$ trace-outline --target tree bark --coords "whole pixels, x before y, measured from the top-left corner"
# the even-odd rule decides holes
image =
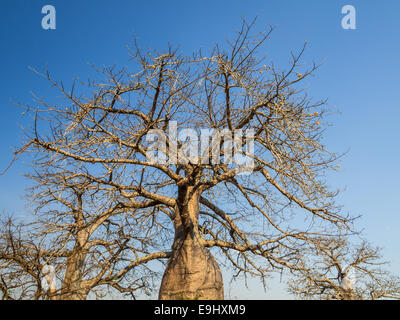
[[[86,289],[81,287],[82,277],[82,272],[83,264],[85,259],[85,255],[81,253],[77,253],[79,254],[73,256],[68,263],[59,299],[62,300],[85,300],[87,296]]]
[[[167,263],[159,293],[159,300],[223,300],[223,284],[222,275],[218,265],[215,259],[207,249],[203,246],[203,240],[198,228],[199,203],[200,193],[191,187],[181,187],[178,192],[178,199],[174,218],[175,236],[172,248],[172,254]]]
[[[86,289],[81,287],[83,275],[83,271],[86,255],[84,251],[84,247],[87,241],[89,236],[87,232],[83,230],[78,233],[74,249],[74,253],[67,259],[67,265],[59,299],[62,300],[85,300],[88,294]]]

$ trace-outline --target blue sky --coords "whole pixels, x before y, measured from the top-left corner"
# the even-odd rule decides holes
[[[286,64],[291,50],[299,50],[304,42],[309,42],[303,63],[325,62],[313,78],[309,81],[309,94],[316,98],[328,98],[329,105],[337,107],[341,114],[330,118],[332,125],[327,132],[325,142],[331,151],[349,151],[342,161],[340,171],[329,175],[329,184],[336,188],[346,189],[338,199],[348,213],[363,216],[358,225],[365,229],[365,235],[376,244],[382,246],[387,259],[392,261],[392,271],[400,275],[400,255],[398,250],[400,223],[399,217],[400,173],[398,168],[400,131],[398,123],[400,115],[399,101],[400,41],[400,1],[375,1],[337,0],[323,1],[317,0],[297,1],[289,0],[237,1],[182,1],[115,1],[91,0],[81,1],[1,0],[0,5],[0,102],[1,114],[0,169],[6,168],[11,158],[11,147],[18,146],[21,136],[20,125],[25,126],[30,123],[28,117],[21,115],[21,110],[10,103],[10,99],[24,103],[32,102],[31,91],[42,96],[54,95],[46,83],[28,69],[29,66],[44,70],[47,64],[53,76],[70,84],[74,76],[85,80],[94,73],[87,63],[123,66],[129,60],[128,44],[135,35],[142,46],[163,49],[170,43],[180,46],[182,52],[189,54],[200,47],[206,48],[233,36],[243,17],[249,20],[258,17],[255,31],[265,30],[269,24],[277,26],[267,47],[269,57],[279,64]],[[25,170],[23,162],[18,162],[0,178],[0,209],[21,214],[24,210],[23,189],[27,182],[21,175]],[[41,7],[48,3],[56,7],[57,30],[42,30],[41,25]],[[350,3],[356,8],[357,30],[341,29],[341,7]],[[279,298],[285,295],[274,284],[266,296],[261,290],[243,291],[243,298]]]

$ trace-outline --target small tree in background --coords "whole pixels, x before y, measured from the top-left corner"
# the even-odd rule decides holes
[[[392,299],[400,299],[400,278],[389,273],[384,267],[388,262],[382,261],[381,248],[372,247],[369,243],[364,242],[357,246],[350,243],[348,239],[339,237],[340,238],[322,239],[315,241],[309,252],[304,252],[304,268],[294,272],[295,276],[289,282],[289,292],[303,299],[346,300],[363,300]]]

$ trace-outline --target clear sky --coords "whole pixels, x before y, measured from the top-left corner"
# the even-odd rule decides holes
[[[329,119],[333,125],[327,132],[325,142],[332,151],[349,151],[343,160],[339,171],[329,175],[329,182],[334,188],[346,189],[338,199],[347,213],[364,216],[358,223],[370,240],[384,248],[386,259],[392,261],[391,270],[400,276],[400,252],[398,248],[400,225],[399,213],[400,179],[399,161],[400,115],[399,101],[400,83],[397,79],[400,74],[400,4],[398,0],[373,1],[347,0],[307,0],[302,1],[286,0],[175,1],[133,0],[121,1],[86,0],[82,1],[0,0],[0,106],[1,110],[0,125],[0,171],[8,165],[12,157],[10,148],[19,144],[21,133],[19,127],[30,124],[28,117],[21,114],[21,110],[10,103],[10,99],[24,103],[32,102],[31,91],[41,96],[54,95],[46,83],[28,69],[29,66],[44,70],[47,64],[53,76],[67,84],[75,77],[85,80],[94,73],[87,63],[122,66],[130,59],[126,46],[135,35],[142,46],[163,49],[170,43],[181,47],[182,52],[189,54],[200,47],[206,48],[232,37],[241,24],[241,17],[251,20],[258,17],[255,31],[265,30],[269,24],[277,26],[268,45],[268,56],[278,63],[286,64],[291,50],[298,50],[307,39],[308,45],[303,63],[325,62],[310,82],[309,93],[316,98],[328,98],[329,105],[337,107],[342,113]],[[26,169],[22,162],[18,162],[0,178],[0,209],[20,214],[24,212],[23,189],[27,182],[21,175]],[[285,296],[274,283],[265,295],[259,286],[252,284],[252,292],[245,289],[231,294],[240,298],[280,298]],[[341,26],[341,8],[348,3],[356,8],[356,30],[344,30]],[[42,6],[52,4],[56,9],[56,30],[45,30],[41,28]]]

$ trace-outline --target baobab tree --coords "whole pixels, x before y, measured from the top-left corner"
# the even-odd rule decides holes
[[[147,254],[159,252],[153,259],[168,259],[159,292],[159,299],[223,299],[223,281],[218,261],[228,263],[236,270],[235,275],[255,275],[263,279],[276,269],[298,269],[303,247],[318,235],[348,227],[349,218],[341,214],[334,201],[337,192],[328,188],[323,178],[325,171],[336,167],[339,155],[328,151],[321,142],[326,102],[309,99],[301,85],[317,68],[315,64],[305,70],[299,63],[305,48],[293,55],[285,72],[260,55],[273,29],[254,37],[250,35],[253,24],[244,22],[236,37],[224,46],[218,45],[206,53],[200,51],[188,57],[170,47],[164,52],[144,51],[135,43],[131,49],[134,66],[130,69],[100,68],[101,80],[88,83],[87,91],[74,86],[69,90],[47,72],[39,73],[65,97],[60,103],[37,97],[34,105],[22,105],[34,119],[34,124],[18,154],[33,153],[34,168],[51,168],[52,172],[65,174],[76,179],[82,179],[99,191],[102,206],[109,208],[116,203],[125,211],[133,210],[130,235],[135,235],[135,217],[145,211],[149,213],[139,226],[154,238],[152,244],[141,244]],[[194,137],[208,130],[210,139]]]
[[[93,251],[88,253],[84,266],[78,266],[70,261],[67,257],[73,255],[69,252],[58,254],[54,252],[44,251],[34,246],[35,242],[24,239],[12,239],[18,246],[13,248],[8,247],[8,252],[0,252],[0,300],[82,300],[88,297],[99,299],[119,297],[126,295],[134,299],[139,292],[149,294],[153,287],[152,282],[157,274],[148,267],[145,273],[139,268],[135,268],[137,261],[128,260],[124,268],[118,269],[114,260],[110,264],[103,261],[97,266],[91,258]],[[120,265],[120,260],[125,260],[122,255],[117,257]],[[77,269],[76,273],[71,272],[72,266]],[[56,256],[49,259],[51,252]],[[143,259],[138,262],[143,263]],[[50,259],[51,264],[47,263]],[[135,273],[131,272],[134,268]]]
[[[3,298],[12,299],[84,299],[90,294],[97,297],[116,292],[133,296],[140,290],[150,292],[152,280],[157,274],[143,263],[156,258],[168,257],[168,253],[147,252],[145,248],[153,244],[152,236],[140,225],[152,215],[144,209],[140,213],[118,201],[109,201],[106,190],[99,189],[97,184],[90,184],[85,179],[74,176],[71,164],[66,171],[55,166],[35,168],[34,172],[26,176],[34,182],[27,195],[35,214],[22,222],[15,218],[3,218],[0,231],[0,255]],[[49,273],[50,269],[57,278],[58,286],[43,286],[43,280],[55,284]],[[4,294],[12,289],[14,295]],[[163,233],[153,228],[160,236]],[[106,202],[101,201],[104,197],[108,198]],[[134,233],[131,227],[135,226]]]
[[[381,248],[373,246],[365,241],[358,245],[354,245],[345,237],[334,237],[327,239],[318,239],[303,256],[304,261],[303,268],[299,269],[294,272],[294,277],[289,280],[289,291],[298,297],[305,299],[346,300],[366,300],[389,299],[400,299],[400,279],[383,268],[389,263],[382,260]]]

